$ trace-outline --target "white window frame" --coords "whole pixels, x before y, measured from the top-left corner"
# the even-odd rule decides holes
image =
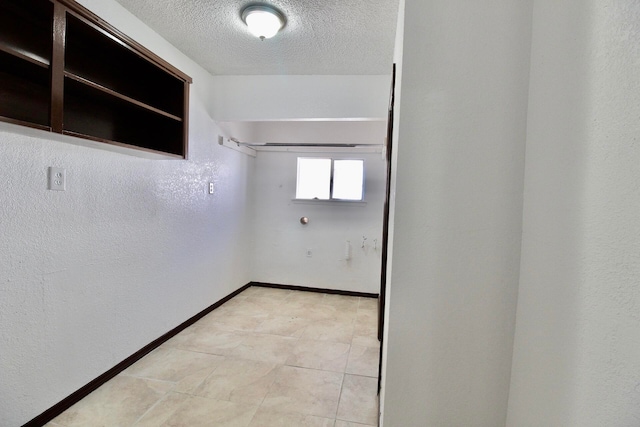
[[[361,158],[325,157],[297,157],[296,188],[296,194],[295,201],[328,202],[364,203],[365,199],[366,166],[365,159]],[[329,179],[329,199],[311,198],[298,198],[298,190],[300,167],[299,159],[322,159],[331,161],[331,165]],[[362,162],[362,195],[360,199],[342,199],[333,197],[334,183],[334,170],[335,161],[358,161]]]

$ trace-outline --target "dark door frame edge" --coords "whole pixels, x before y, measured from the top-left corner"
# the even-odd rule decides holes
[[[383,217],[382,253],[381,260],[381,273],[380,284],[381,282],[378,316],[378,339],[380,343],[378,374],[378,395],[380,395],[382,384],[382,377],[384,336],[385,316],[387,292],[387,275],[390,213],[391,183],[392,167],[393,141],[395,110],[396,63],[392,67],[392,76],[389,105],[388,113],[387,134],[387,148],[386,155],[387,169],[385,199]]]

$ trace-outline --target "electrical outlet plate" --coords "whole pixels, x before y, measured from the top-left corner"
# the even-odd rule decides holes
[[[312,257],[312,250],[311,248],[307,248],[306,252],[306,256],[308,257]]]
[[[66,169],[62,168],[52,167],[48,167],[48,189],[56,191],[66,191]]]
[[[209,194],[214,194],[214,184],[215,183],[211,182],[209,184]]]

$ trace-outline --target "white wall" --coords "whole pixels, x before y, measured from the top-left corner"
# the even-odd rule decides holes
[[[385,177],[385,163],[380,153],[366,153],[270,152],[260,151],[256,157],[255,204],[253,224],[256,231],[254,238],[254,280],[271,283],[375,293],[380,293],[380,254]],[[365,160],[365,203],[317,202],[294,202],[296,188],[297,156],[306,157],[359,158]],[[346,261],[344,255],[345,243],[348,239],[351,243],[351,259]],[[299,219],[304,216],[310,218],[307,225],[300,224]],[[306,248],[312,248],[312,257],[306,257]],[[364,249],[361,244],[363,235],[367,238]]]
[[[316,205],[294,203],[297,153],[291,152],[259,152],[256,160],[254,226],[254,281],[375,293],[379,293],[380,277],[380,247],[384,190],[384,162],[380,154],[354,154],[367,160],[366,205],[332,203]],[[212,110],[215,118],[220,121],[226,135],[250,142],[346,142],[383,144],[386,133],[386,121],[391,74],[380,76],[321,75],[287,76],[214,76]],[[348,263],[342,259],[346,240],[352,241],[352,258]],[[309,226],[302,227],[298,221],[302,215],[310,218]],[[361,248],[363,235],[367,237],[366,248]],[[306,248],[312,248],[312,257],[306,257]],[[378,251],[374,250],[374,239],[378,240]],[[321,155],[303,152],[303,156]]]
[[[531,25],[531,1],[488,1],[406,1],[398,148],[390,306],[383,421],[385,426],[457,426],[492,427],[504,425],[506,417],[519,270],[524,156]]]
[[[214,97],[212,101],[214,117],[220,121],[327,118],[385,118],[388,103],[391,69],[388,74],[365,76],[342,75],[338,76],[326,75],[242,76],[215,76],[213,80]]]
[[[535,4],[526,165],[522,262],[508,425],[516,427],[537,426],[595,427],[640,425],[640,80],[640,3],[636,1],[593,0],[560,2],[549,0],[537,0]]]
[[[218,131],[209,114],[210,76],[129,14],[113,0],[83,0],[83,4],[193,77],[190,107],[190,160],[150,160],[67,143],[73,139],[6,124],[0,125],[0,182],[0,336],[0,426],[15,426],[23,424],[180,323],[250,281],[250,260],[244,255],[249,251],[252,171],[253,159],[215,144]],[[67,168],[67,192],[46,191],[47,166]],[[214,180],[217,192],[211,196],[206,193],[207,183]]]
[[[273,142],[291,144],[322,144],[326,143],[337,144],[385,145],[387,126],[387,117],[378,119],[366,119],[362,120],[353,118],[339,119],[317,119],[250,121],[218,122],[219,126],[225,131],[227,136],[243,142],[256,143],[264,143]],[[388,87],[384,86],[376,88],[376,92],[388,92]]]

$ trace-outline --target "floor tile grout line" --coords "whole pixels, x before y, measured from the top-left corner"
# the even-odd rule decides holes
[[[277,371],[280,367],[284,366],[279,364],[274,369],[274,379],[269,386],[269,387],[267,391],[263,397],[257,409],[248,425],[249,427],[253,421],[258,413],[263,404],[277,380]]]
[[[120,373],[116,376],[120,376],[150,381],[171,384],[175,385],[176,383],[175,381],[165,380],[155,378],[151,378],[138,375],[126,374],[124,373]]]
[[[319,372],[335,373],[340,374],[346,374],[346,372],[344,371],[334,371],[326,370],[315,368],[306,367],[289,365],[283,364],[282,367],[294,368],[298,369],[302,369],[310,371]]]
[[[340,388],[340,394],[339,392],[338,397],[334,419],[334,425],[337,421],[338,413],[340,407],[340,403],[342,398],[342,394],[343,392],[346,373],[342,373],[342,380]]]
[[[227,356],[220,356],[224,359],[218,363],[210,373],[203,379],[199,382],[197,386],[193,387],[193,395],[195,396],[199,396],[199,395],[195,393],[197,392],[204,383],[213,375],[214,375],[223,363],[229,359]]]
[[[173,387],[169,390],[157,401],[150,407],[139,417],[132,423],[132,427],[136,427],[134,426],[149,413],[154,408],[167,398],[171,392],[172,392],[175,387],[175,382]]]

